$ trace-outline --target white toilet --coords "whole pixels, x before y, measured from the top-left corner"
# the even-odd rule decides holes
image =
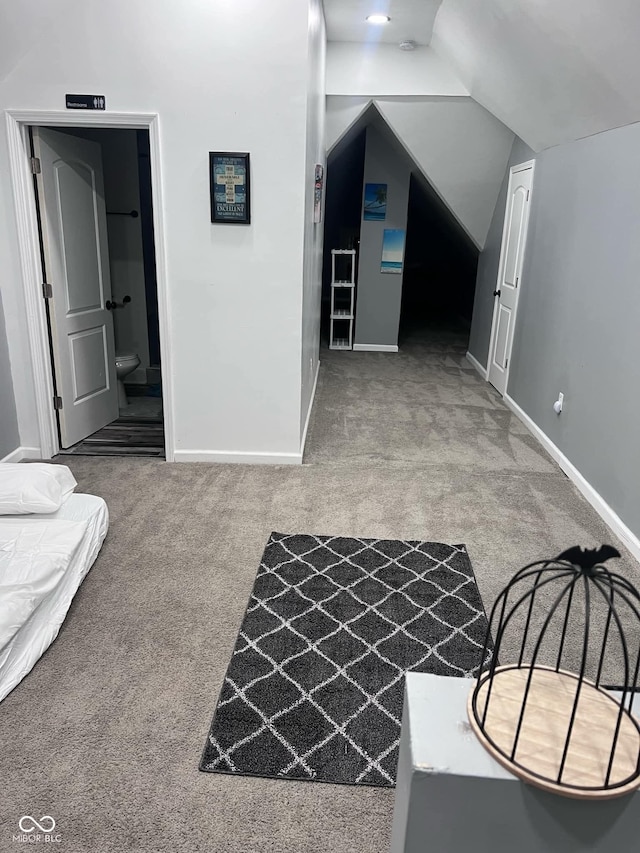
[[[140,360],[137,354],[131,353],[116,354],[115,362],[118,387],[118,404],[120,409],[124,409],[129,405],[124,386],[123,379],[136,369],[140,364]]]

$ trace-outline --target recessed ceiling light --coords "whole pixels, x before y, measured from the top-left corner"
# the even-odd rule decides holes
[[[367,17],[366,20],[368,23],[375,24],[385,24],[390,21],[390,17],[384,14],[372,14]]]

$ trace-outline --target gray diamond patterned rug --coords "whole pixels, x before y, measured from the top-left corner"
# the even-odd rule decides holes
[[[273,533],[267,544],[218,702],[200,765],[202,771],[351,784],[394,786],[398,754],[405,674],[407,670],[473,678],[478,669],[488,623],[465,545]]]

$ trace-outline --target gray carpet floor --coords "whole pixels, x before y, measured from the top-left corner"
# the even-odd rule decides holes
[[[68,853],[143,851],[238,853],[380,853],[388,848],[393,807],[393,790],[203,774],[196,768],[264,546],[271,530],[466,543],[487,606],[514,570],[530,560],[550,556],[575,543],[591,547],[606,540],[622,547],[554,463],[464,359],[465,337],[436,332],[409,340],[399,354],[321,352],[322,365],[303,467],[173,465],[154,459],[65,457],[84,491],[102,496],[110,506],[111,526],[101,554],[78,593],[59,636],[28,677],[0,704],[0,852],[16,849],[11,837],[22,814],[54,816]],[[640,583],[638,567],[624,551],[624,572]]]

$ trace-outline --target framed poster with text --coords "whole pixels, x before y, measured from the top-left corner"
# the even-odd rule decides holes
[[[211,221],[215,223],[250,224],[250,178],[249,153],[209,152],[211,212]]]

